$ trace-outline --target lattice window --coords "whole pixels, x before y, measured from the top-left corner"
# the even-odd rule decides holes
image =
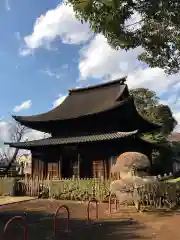
[[[120,179],[120,173],[118,173],[116,172],[116,168],[114,168],[116,163],[117,159],[118,156],[111,156],[109,159],[109,166],[110,166],[109,170],[110,170],[109,174],[110,178],[112,178],[114,180]]]
[[[93,177],[97,178],[104,177],[104,166],[103,161],[93,161]]]
[[[79,177],[79,165],[78,161],[77,161],[73,163],[73,173],[74,177]]]
[[[50,178],[54,178],[58,177],[58,167],[57,163],[48,163],[48,174]]]

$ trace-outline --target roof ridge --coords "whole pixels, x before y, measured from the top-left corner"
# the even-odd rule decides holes
[[[91,85],[86,87],[78,88],[73,88],[68,90],[69,94],[76,92],[80,92],[83,91],[81,92],[88,90],[92,90],[104,87],[107,87],[117,83],[122,84],[124,84],[126,82],[127,76],[125,76],[123,77],[115,80],[107,81],[109,82],[104,82],[99,84]]]

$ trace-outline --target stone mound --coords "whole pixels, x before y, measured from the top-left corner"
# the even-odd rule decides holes
[[[112,167],[111,172],[112,174],[117,173],[120,175],[120,179],[112,181],[110,185],[110,189],[111,193],[115,193],[117,198],[118,198],[120,204],[126,203],[131,204],[137,201],[137,196],[134,196],[134,187],[143,186],[146,182],[150,182],[154,181],[154,177],[147,176],[147,172],[150,167],[150,162],[147,156],[141,153],[137,152],[125,152],[118,157],[115,165],[113,166]],[[132,171],[134,168],[134,172]]]
[[[144,154],[136,152],[126,152],[122,154],[117,158],[116,164],[112,167],[111,173],[120,172],[129,172],[134,168],[139,169],[137,170],[142,170],[150,168],[150,162],[147,156]]]

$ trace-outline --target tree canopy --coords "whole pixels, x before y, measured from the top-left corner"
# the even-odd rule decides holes
[[[177,73],[180,69],[180,10],[180,0],[137,0],[139,1],[131,0],[66,0],[66,3],[72,5],[78,19],[82,22],[88,22],[93,32],[102,34],[107,38],[108,42],[113,48],[117,49],[121,48],[126,50],[133,49],[141,45],[144,51],[140,54],[138,58],[149,65],[151,67],[159,67],[164,69],[168,74]]]
[[[161,123],[163,126],[160,132],[150,133],[143,135],[147,138],[151,138],[153,140],[162,141],[166,141],[167,136],[172,132],[177,124],[177,122],[173,116],[171,109],[167,105],[163,105],[159,103],[159,99],[156,94],[156,93],[145,88],[139,88],[131,90],[131,94],[133,95],[136,107],[139,113],[144,117],[152,122],[157,123]]]

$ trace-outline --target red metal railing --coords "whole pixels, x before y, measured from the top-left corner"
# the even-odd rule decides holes
[[[87,211],[87,219],[89,222],[90,218],[90,204],[94,202],[96,203],[96,220],[98,220],[99,216],[99,210],[98,205],[98,201],[94,199],[93,199],[88,202]]]
[[[54,236],[56,239],[57,227],[57,215],[60,210],[60,209],[65,208],[67,212],[67,226],[66,230],[69,234],[70,230],[70,213],[69,208],[65,205],[60,205],[56,210],[56,211],[53,218],[53,222]]]
[[[116,194],[110,194],[109,199],[109,214],[113,213],[112,212],[112,205],[114,202],[114,200],[112,203],[112,196],[116,196],[114,195]],[[116,197],[115,197],[115,206],[116,212],[118,209],[118,201]]]
[[[28,236],[27,225],[26,217],[24,216],[15,216],[10,219],[8,221],[5,225],[4,230],[4,240],[6,239],[6,235],[9,225],[15,220],[23,220],[24,222],[24,240],[28,240]]]

